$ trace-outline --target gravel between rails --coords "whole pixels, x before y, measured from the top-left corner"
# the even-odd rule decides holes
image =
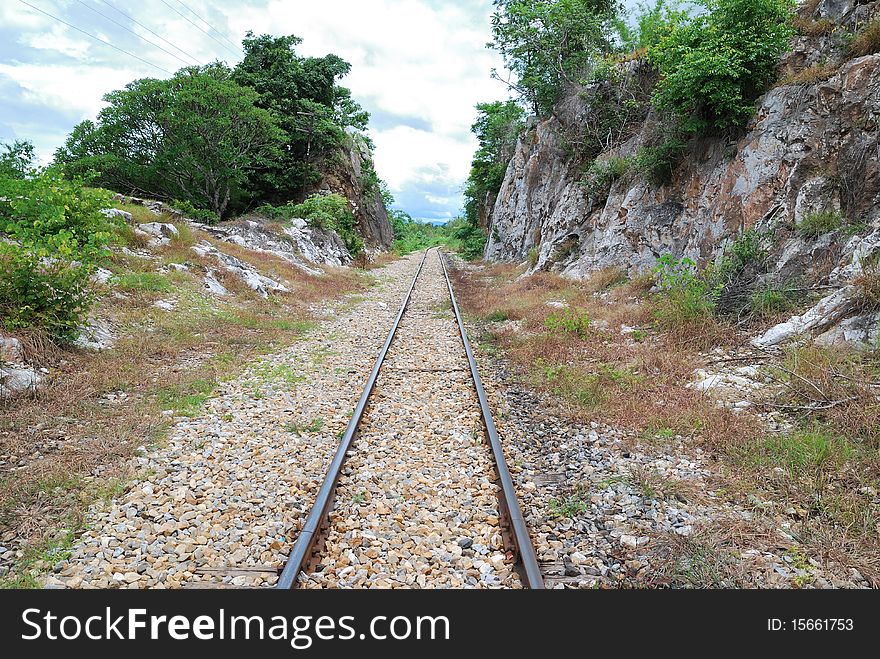
[[[383,283],[342,305],[316,310],[326,318],[317,330],[290,348],[262,359],[237,378],[222,383],[198,419],[177,419],[165,446],[144,452],[132,463],[140,477],[108,505],[94,505],[86,517],[89,530],[76,541],[69,560],[59,562],[43,584],[50,588],[112,588],[265,587],[274,585],[314,499],[336,447],[423,255],[418,253],[373,272]]]
[[[317,310],[326,317],[317,330],[299,343],[257,362],[239,377],[222,383],[198,419],[177,419],[165,446],[146,450],[132,462],[139,475],[113,502],[93,506],[86,519],[89,530],[76,540],[69,559],[58,563],[43,584],[49,588],[154,588],[273,587],[309,511],[369,373],[423,255],[417,253],[376,271],[383,284],[344,305]],[[437,252],[431,254],[398,333],[339,486],[324,568],[308,577],[305,587],[521,587],[502,545],[491,455],[482,438],[478,404],[448,298]]]
[[[326,544],[316,569],[300,579],[304,588],[522,588],[511,558],[504,550],[499,519],[496,478],[489,447],[485,443],[480,410],[437,251],[430,252],[381,373],[339,483]]]

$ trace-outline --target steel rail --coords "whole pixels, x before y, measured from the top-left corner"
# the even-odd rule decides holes
[[[384,345],[379,354],[367,383],[316,498],[316,500],[303,528],[299,534],[287,563],[280,577],[276,589],[291,589],[295,587],[298,577],[313,556],[313,549],[334,502],[336,487],[348,453],[385,359],[388,353],[402,318],[409,304],[418,279],[423,269],[430,250],[427,250],[423,258]]]
[[[510,533],[509,539],[513,545],[512,549],[517,560],[517,568],[526,585],[531,589],[545,589],[536,554],[518,500],[511,475],[504,455],[502,445],[495,426],[485,391],[482,384],[473,352],[470,345],[445,262],[441,255],[441,263],[448,288],[453,309],[467,356],[473,381],[476,389],[488,438],[495,460],[496,472],[501,486],[500,511],[508,526]]]

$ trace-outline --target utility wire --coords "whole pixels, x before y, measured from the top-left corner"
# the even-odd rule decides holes
[[[124,16],[154,36],[173,48],[192,60],[198,65],[201,65],[201,61],[197,58],[193,56],[151,29],[138,21],[133,17],[115,6],[106,0],[99,0],[101,2],[120,14]]]
[[[199,26],[189,18],[167,2],[166,0],[160,0],[163,4],[176,13],[204,34],[213,40],[225,49],[230,50],[230,47],[219,40]]]
[[[213,27],[213,25],[203,18],[187,5],[180,0],[176,0],[177,4],[179,4],[201,21],[228,43],[232,45],[236,50],[240,50],[240,44],[237,44],[229,38],[221,31]]]
[[[169,51],[161,46],[138,34],[123,24],[113,19],[87,4],[82,0],[77,0],[77,2],[95,13],[125,30],[147,43],[161,50],[167,54],[173,57],[187,66],[190,66],[191,64],[177,55]]]
[[[19,0],[19,2],[38,12],[47,16],[81,33],[120,52],[130,56],[148,65],[169,75],[173,75],[171,72],[109,42],[78,27],[31,4],[25,0]]]

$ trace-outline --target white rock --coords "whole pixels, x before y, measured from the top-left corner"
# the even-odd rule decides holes
[[[7,398],[16,396],[29,391],[33,391],[42,384],[43,378],[39,373],[30,368],[18,368],[0,367],[0,398]]]
[[[112,208],[100,210],[102,214],[109,218],[121,217],[127,222],[131,223],[133,220],[133,216],[129,213],[120,209]]]
[[[220,251],[207,241],[203,241],[192,248],[195,253],[204,258],[213,257],[223,269],[233,274],[264,298],[268,298],[271,292],[289,292],[286,287],[280,283],[262,275],[251,265],[235,257]]]

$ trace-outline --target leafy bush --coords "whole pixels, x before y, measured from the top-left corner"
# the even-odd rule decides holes
[[[110,195],[105,191],[85,187],[83,180],[67,180],[60,169],[50,168],[36,173],[29,179],[0,179],[0,224],[0,233],[34,250],[41,256],[74,260],[90,265],[97,263],[107,256],[107,247],[113,238],[114,230],[121,223],[118,218],[107,218],[100,211],[111,206]]]
[[[184,200],[176,200],[171,202],[171,207],[179,211],[187,218],[209,225],[213,225],[221,220],[218,214],[210,210],[195,207],[191,202]]]
[[[798,235],[806,239],[814,239],[843,227],[843,218],[840,212],[834,211],[818,211],[806,215],[797,226]]]
[[[652,98],[656,106],[675,115],[686,132],[716,131],[744,125],[752,114],[754,101],[774,79],[778,59],[785,50],[794,31],[791,24],[793,1],[789,0],[703,0],[702,4],[710,11],[674,29],[649,51],[649,57],[662,74]]]
[[[66,179],[60,169],[52,168],[40,171],[31,171],[21,178],[13,174],[0,175],[0,322],[7,329],[40,328],[60,343],[74,341],[91,305],[90,276],[97,266],[109,256],[108,247],[122,221],[104,216],[100,211],[110,206],[109,193],[85,187],[82,181]]]
[[[633,157],[625,157],[613,156],[604,160],[594,160],[587,170],[582,181],[591,196],[597,199],[607,196],[612,185],[617,181],[627,176],[633,167],[634,161]]]
[[[640,51],[658,44],[665,36],[678,26],[687,22],[689,15],[688,9],[675,0],[656,0],[653,5],[639,2],[637,8],[634,21],[635,29],[631,28],[623,19],[616,19],[615,26],[625,51]]]
[[[662,293],[666,303],[658,307],[654,314],[661,324],[671,327],[704,319],[713,314],[715,307],[714,296],[715,292],[710,284],[698,274],[695,262],[687,258],[677,260],[671,255],[667,254],[660,258],[659,264],[655,270]]]
[[[592,322],[587,312],[569,308],[554,313],[547,317],[544,324],[547,329],[553,332],[560,332],[564,333],[575,334],[581,338],[585,338],[589,334]]]
[[[458,244],[458,250],[460,255],[467,260],[478,260],[483,258],[485,251],[488,238],[483,232],[481,228],[473,225],[465,220],[460,220],[447,225],[452,237]]]
[[[264,206],[257,210],[273,218],[287,220],[298,218],[307,221],[309,225],[316,228],[334,231],[341,237],[352,257],[357,257],[364,249],[364,242],[355,231],[353,214],[350,202],[347,198],[337,194],[322,195],[317,194],[307,198],[302,204],[290,204],[279,207]]]
[[[48,259],[41,256],[38,250],[0,241],[0,318],[5,329],[12,330],[27,328],[38,328],[43,330],[52,338],[62,343],[74,341],[79,336],[80,327],[84,324],[93,298],[89,285],[91,268],[83,264],[70,263],[59,259]]]
[[[853,57],[860,57],[880,52],[880,19],[875,19],[864,26],[855,36],[850,44],[850,52]]]
[[[687,142],[677,137],[669,137],[656,146],[646,147],[639,151],[635,160],[635,165],[645,178],[658,185],[664,185],[670,183],[674,171],[680,161],[687,147]]]

